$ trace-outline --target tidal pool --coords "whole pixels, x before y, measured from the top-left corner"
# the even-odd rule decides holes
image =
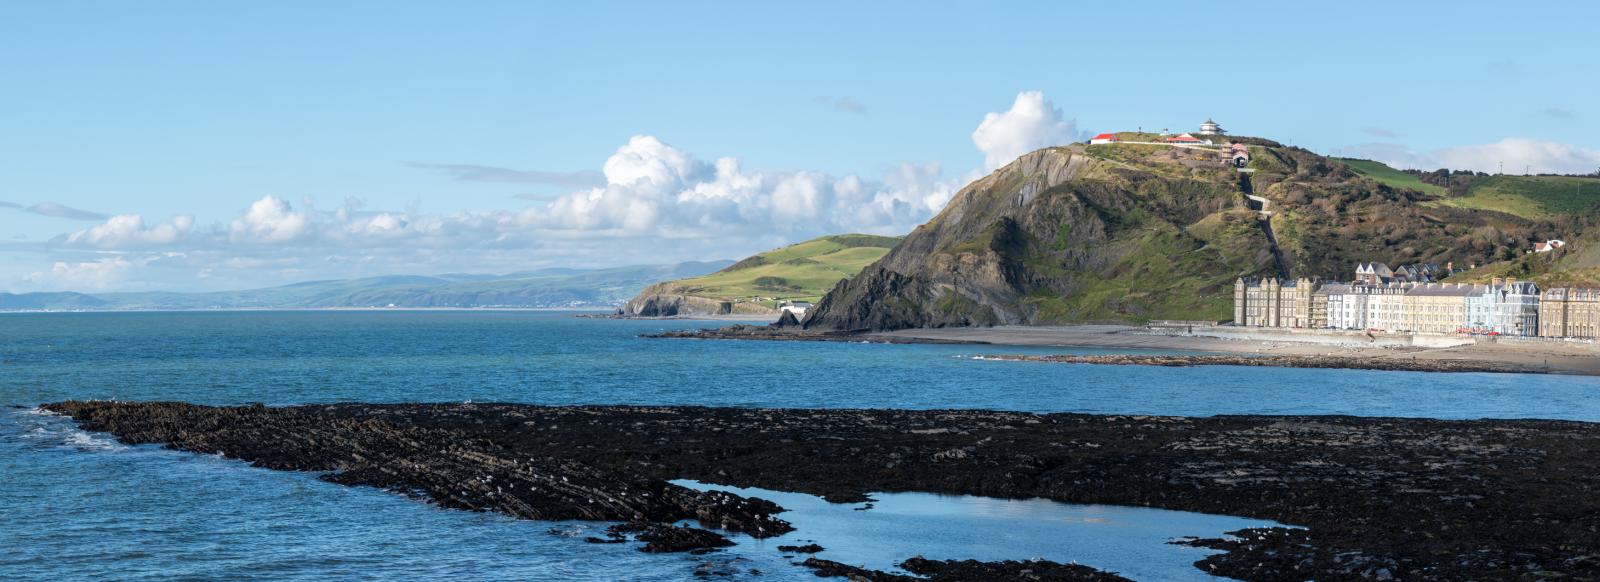
[[[759,541],[740,534],[729,536],[740,544],[734,550],[742,554],[757,549],[775,552],[778,545],[802,545],[812,541],[824,547],[818,558],[901,574],[895,564],[917,555],[930,559],[973,559],[984,561],[1044,559],[1061,563],[1079,563],[1139,580],[1214,580],[1192,564],[1217,551],[1167,543],[1180,537],[1225,537],[1223,533],[1244,528],[1282,526],[1277,522],[1228,516],[1136,507],[1063,503],[1042,499],[1012,500],[963,495],[957,496],[922,493],[873,493],[871,504],[832,504],[816,496],[756,488],[738,488],[681,480],[677,484],[701,490],[719,490],[771,500],[789,510],[779,516],[795,525],[795,532]]]

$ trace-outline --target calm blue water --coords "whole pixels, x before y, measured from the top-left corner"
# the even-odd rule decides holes
[[[0,404],[28,405],[65,399],[179,400],[215,404],[356,401],[503,401],[550,404],[621,403],[828,407],[958,408],[1190,415],[1288,413],[1457,418],[1530,417],[1600,421],[1600,378],[1501,374],[1445,374],[1223,367],[1170,368],[975,361],[961,356],[998,353],[1102,353],[1131,350],[1072,350],[960,345],[905,345],[643,339],[638,334],[672,328],[716,326],[714,322],[595,320],[548,312],[384,312],[283,312],[72,314],[0,314]]]
[[[627,545],[591,545],[579,541],[605,524],[551,524],[437,509],[378,491],[320,483],[308,475],[253,469],[237,462],[146,447],[126,447],[76,430],[63,420],[27,411],[38,403],[72,398],[285,404],[339,401],[508,401],[549,404],[624,403],[840,407],[962,408],[1193,415],[1252,413],[1356,414],[1452,418],[1533,417],[1600,421],[1600,380],[1580,377],[1233,368],[1103,367],[971,360],[973,354],[1063,351],[1004,347],[654,340],[636,337],[643,332],[715,323],[590,320],[539,312],[250,312],[238,313],[0,314],[0,405],[24,407],[0,411],[0,549],[0,579],[148,578],[377,579],[690,579],[702,565],[736,570],[738,578],[781,579],[809,576],[764,544],[748,540],[716,557],[648,556]],[[793,498],[798,539],[839,540],[825,557],[881,566],[923,552],[930,557],[1047,558],[1084,563],[1156,580],[1196,575],[1186,564],[1204,552],[1157,543],[1176,535],[1213,535],[1239,526],[1236,518],[1060,504],[909,495],[884,499],[885,512],[857,512]],[[992,532],[979,536],[954,534],[885,545],[876,533],[901,530],[923,523],[927,532]]]

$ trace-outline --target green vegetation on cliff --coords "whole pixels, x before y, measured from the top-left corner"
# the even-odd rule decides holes
[[[1397,170],[1380,162],[1369,160],[1350,158],[1330,158],[1345,164],[1358,173],[1372,178],[1395,188],[1408,188],[1431,194],[1442,195],[1447,191],[1443,187],[1422,182],[1417,176]]]
[[[1333,159],[1264,139],[1229,136],[1250,146],[1252,173],[1242,174],[1229,167],[1219,150],[1132,144],[1075,145],[1037,150],[960,190],[940,214],[916,229],[882,259],[830,291],[801,324],[810,329],[863,330],[924,327],[1112,321],[1139,322],[1157,319],[1222,320],[1231,318],[1232,284],[1237,277],[1278,276],[1347,279],[1360,262],[1478,265],[1519,260],[1534,241],[1576,235],[1594,214],[1581,199],[1561,198],[1548,187],[1513,190],[1516,195],[1540,202],[1538,214],[1454,205],[1447,190],[1373,161]],[[1547,270],[1577,277],[1587,268],[1568,258]],[[1495,188],[1499,181],[1485,181],[1480,187]]]
[[[1600,215],[1600,179],[1584,177],[1554,176],[1522,176],[1496,175],[1475,180],[1468,188],[1466,196],[1443,199],[1440,203],[1461,208],[1496,211],[1530,219],[1538,219],[1561,215]]]
[[[854,234],[825,236],[751,256],[715,273],[703,276],[660,283],[645,290],[642,294],[669,294],[690,296],[719,301],[730,301],[760,297],[807,301],[814,301],[841,280],[852,277],[888,252],[900,240],[894,237]]]

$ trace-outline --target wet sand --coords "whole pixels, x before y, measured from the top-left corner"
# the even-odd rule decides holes
[[[1358,347],[1307,342],[1269,341],[1151,334],[1141,327],[1113,325],[1085,325],[1081,326],[1006,326],[986,328],[949,328],[901,330],[867,335],[896,340],[962,341],[997,345],[1099,348],[1123,348],[1263,355],[1306,356],[1325,356],[1342,358],[1431,360],[1488,362],[1553,373],[1600,375],[1600,346],[1553,341],[1471,345],[1442,348],[1396,347]]]

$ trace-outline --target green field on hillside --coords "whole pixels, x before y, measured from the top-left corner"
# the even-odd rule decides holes
[[[690,295],[725,300],[756,297],[816,301],[840,280],[852,277],[883,256],[898,242],[899,238],[867,235],[838,235],[822,237],[755,255],[710,275],[674,281],[669,284],[679,292]]]
[[[1596,207],[1600,202],[1600,179],[1583,177],[1533,176],[1515,176],[1501,175],[1483,178],[1473,183],[1466,196],[1442,200],[1440,203],[1463,208],[1499,211],[1530,219],[1537,219],[1559,214],[1580,215],[1593,215],[1598,213]]]
[[[1358,173],[1395,188],[1404,188],[1416,190],[1431,194],[1442,195],[1447,191],[1444,187],[1424,183],[1416,176],[1397,170],[1379,162],[1369,160],[1349,158],[1329,158],[1342,162]]]

